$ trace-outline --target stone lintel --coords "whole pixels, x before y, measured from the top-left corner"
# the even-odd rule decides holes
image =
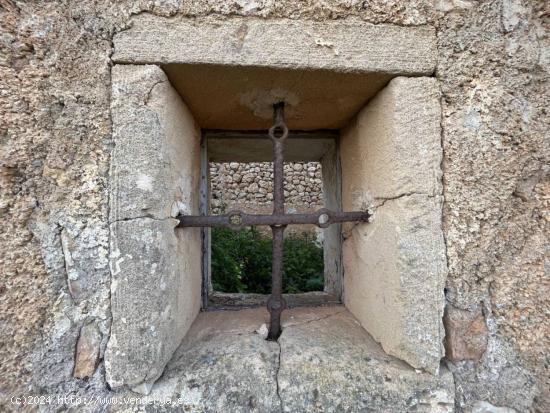
[[[149,64],[177,63],[191,65],[207,64],[212,65],[268,67],[283,69],[327,70],[336,72],[379,73],[413,76],[432,74],[435,68],[437,55],[435,30],[431,27],[406,27],[390,25],[375,25],[354,19],[319,22],[287,19],[269,20],[246,17],[234,17],[225,19],[173,17],[167,18],[146,14],[141,14],[132,18],[132,27],[115,35],[113,60],[118,63]]]

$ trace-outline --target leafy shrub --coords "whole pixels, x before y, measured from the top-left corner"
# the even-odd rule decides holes
[[[272,238],[262,234],[253,227],[238,231],[234,231],[226,228],[212,228],[212,282],[214,290],[224,292],[259,293],[270,294],[271,288]],[[291,234],[284,238],[283,273],[283,285],[285,293],[295,293],[311,291],[322,291],[324,286],[323,269],[323,249],[316,243],[312,234],[304,233],[299,235]]]

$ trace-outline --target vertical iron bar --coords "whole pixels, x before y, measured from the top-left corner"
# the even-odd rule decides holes
[[[284,173],[283,150],[283,146],[282,142],[274,141],[273,145],[274,153],[274,164],[273,168],[274,172],[274,209],[273,213],[276,215],[284,214],[285,210],[284,205]]]
[[[281,332],[281,324],[280,322],[281,314],[286,305],[282,296],[283,237],[285,226],[278,226],[271,226],[273,236],[272,257],[272,291],[267,303],[267,307],[270,313],[270,323],[268,339],[275,340],[278,338]],[[274,204],[273,215],[284,215],[284,141],[288,135],[288,130],[284,122],[284,101],[274,105],[274,124],[269,131],[269,135],[273,143],[273,160],[274,182],[273,192],[274,194]]]
[[[283,242],[284,226],[272,226],[273,241],[272,252],[272,292],[267,304],[270,315],[270,324],[268,336],[268,339],[272,340],[276,340],[279,336],[281,332],[281,325],[280,318],[285,305],[282,296],[282,270]]]

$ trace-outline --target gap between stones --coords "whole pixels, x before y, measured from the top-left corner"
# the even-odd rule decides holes
[[[280,392],[279,375],[281,364],[282,351],[282,347],[280,343],[279,344],[279,340],[283,333],[281,331],[281,334],[277,340],[275,341],[278,347],[278,351],[277,364],[275,373],[275,377],[276,393],[279,400],[279,409],[281,413],[284,411],[283,406],[283,402],[282,397]]]

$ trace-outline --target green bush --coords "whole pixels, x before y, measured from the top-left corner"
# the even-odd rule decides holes
[[[269,294],[271,289],[272,240],[270,236],[262,235],[257,229],[253,228],[236,231],[224,228],[212,228],[212,282],[214,290],[224,292],[258,293]],[[295,293],[311,291],[322,291],[324,286],[323,271],[323,250],[315,241],[314,237],[307,233],[297,235],[291,234],[284,238],[283,275],[283,285],[285,293]]]

